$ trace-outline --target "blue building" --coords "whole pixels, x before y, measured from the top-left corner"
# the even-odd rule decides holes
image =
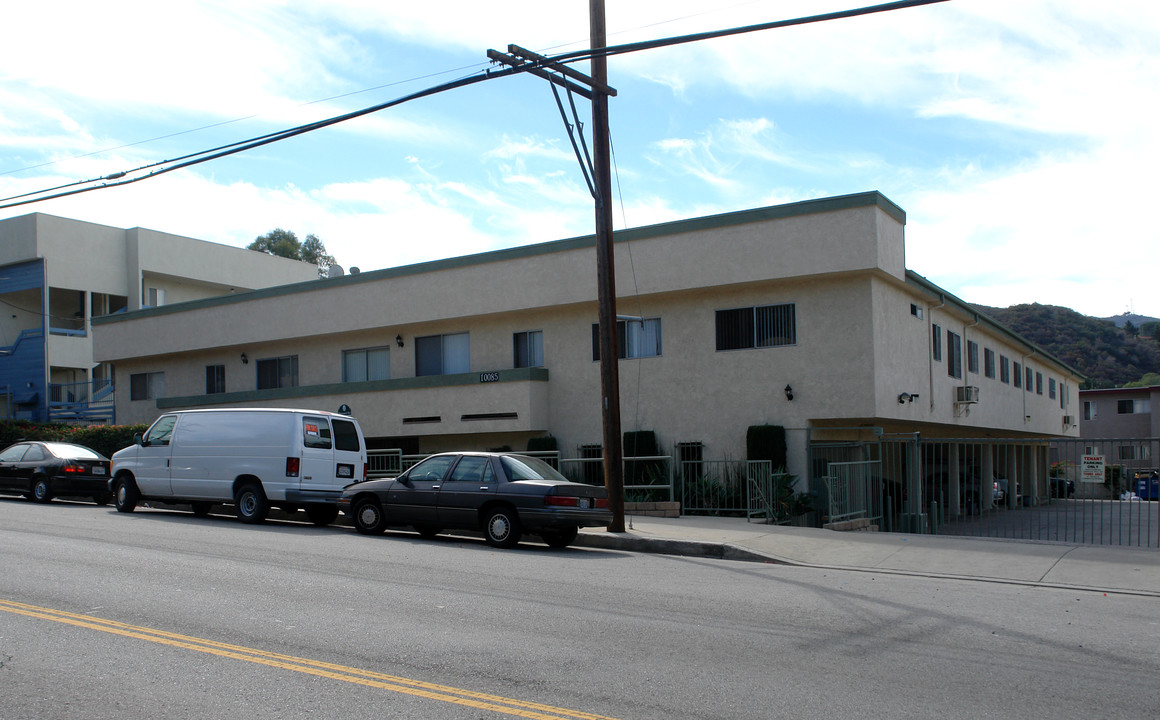
[[[93,361],[92,319],[110,314],[224,295],[235,292],[318,279],[315,265],[238,248],[141,228],[123,229],[36,213],[0,220],[0,418],[109,424],[115,420],[113,393],[116,380],[114,365]]]

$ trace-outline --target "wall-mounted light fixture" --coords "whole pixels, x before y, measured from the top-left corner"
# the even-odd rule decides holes
[[[245,352],[241,353],[241,362],[244,364],[248,364],[249,361],[247,356]]]
[[[899,404],[912,403],[919,398],[919,394],[911,394],[907,392],[903,392],[899,394],[898,399]]]
[[[793,388],[788,384],[784,387],[784,391],[787,401],[791,401],[794,399]]]
[[[400,348],[404,347],[404,342],[402,337],[401,334],[397,334],[395,340],[397,344]]]

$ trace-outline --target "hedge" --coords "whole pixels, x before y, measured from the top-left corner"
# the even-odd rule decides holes
[[[146,430],[148,425],[83,426],[58,423],[36,423],[25,421],[0,421],[0,448],[24,440],[67,442],[86,446],[106,456],[110,456],[116,451],[133,444],[133,436]]]

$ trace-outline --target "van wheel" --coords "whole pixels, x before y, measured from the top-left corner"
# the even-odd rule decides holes
[[[239,520],[246,523],[255,524],[264,522],[269,511],[269,503],[264,493],[259,485],[252,483],[246,483],[239,488],[235,497],[236,514]]]
[[[353,513],[353,522],[356,529],[360,534],[375,535],[383,533],[386,527],[384,515],[379,501],[372,497],[365,497],[356,501]]]
[[[53,498],[48,478],[44,477],[39,477],[34,480],[31,492],[31,499],[39,503],[45,503],[50,502]]]
[[[330,524],[337,519],[339,512],[336,505],[317,504],[319,505],[306,505],[305,510],[308,519],[314,524],[320,526],[325,526]]]
[[[191,503],[191,508],[192,512],[195,516],[202,517],[208,516],[212,509],[212,503],[199,501]]]
[[[123,477],[116,479],[114,487],[114,503],[117,511],[123,513],[131,513],[134,511],[139,499],[139,492],[132,479]]]

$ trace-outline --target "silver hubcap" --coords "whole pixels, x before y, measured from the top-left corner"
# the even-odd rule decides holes
[[[47,494],[47,485],[43,482],[38,482],[34,488],[34,495],[39,499],[43,499]]]
[[[372,505],[368,503],[363,506],[359,513],[359,522],[365,527],[372,527],[378,522],[378,510]]]
[[[496,515],[491,518],[489,525],[489,533],[491,537],[498,541],[504,540],[510,534],[510,524],[505,516],[501,515]]]
[[[246,493],[241,497],[240,507],[243,514],[248,516],[254,513],[256,505],[256,499],[252,493]]]

